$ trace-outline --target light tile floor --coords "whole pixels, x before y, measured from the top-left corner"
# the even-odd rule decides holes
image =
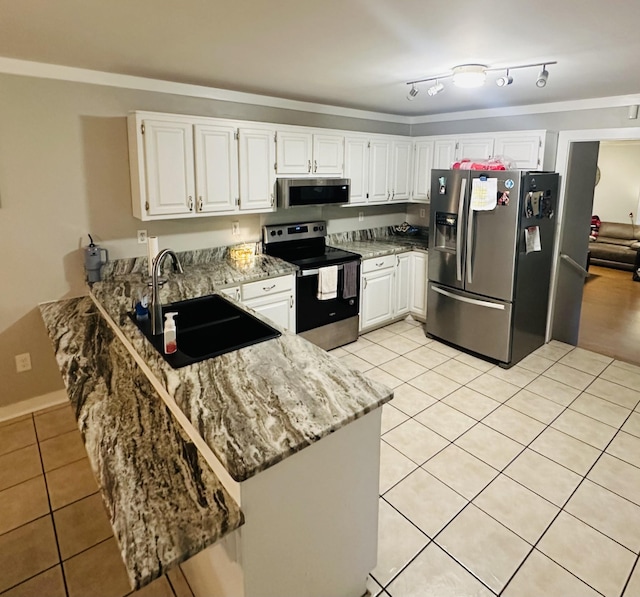
[[[361,371],[395,389],[395,398],[383,408],[381,455],[378,564],[368,581],[369,592],[386,597],[458,597],[463,595],[521,597],[640,596],[640,368],[554,341],[507,371],[425,337],[424,327],[410,318],[364,335],[355,343],[331,352]],[[0,424],[0,594],[7,596],[123,596],[130,593],[120,557],[70,410],[66,406],[43,411]],[[191,591],[178,568],[134,595],[190,597]]]
[[[192,592],[178,567],[137,592],[131,592],[123,563],[73,416],[69,406],[60,406],[0,423],[0,594],[4,597],[91,597],[95,596],[116,597],[131,595],[138,597],[192,597]]]
[[[383,408],[381,458],[378,565],[369,578],[370,593],[387,597],[458,597],[463,595],[523,597],[640,596],[640,367],[553,341],[507,371],[426,337],[423,325],[409,319],[362,336],[359,341],[331,352],[367,375],[395,388],[395,398]]]

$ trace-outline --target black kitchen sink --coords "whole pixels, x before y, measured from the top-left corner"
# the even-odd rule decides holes
[[[212,295],[203,297],[162,305],[163,319],[166,312],[176,312],[177,341],[178,351],[172,354],[164,354],[164,334],[152,335],[150,319],[139,321],[135,318],[135,313],[128,313],[131,319],[170,365],[174,368],[179,368],[265,341],[280,336],[280,332],[218,295]]]

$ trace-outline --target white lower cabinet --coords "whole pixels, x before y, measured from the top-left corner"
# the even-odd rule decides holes
[[[295,333],[295,279],[293,275],[286,275],[273,278],[269,278],[240,285],[240,299],[242,303],[265,316],[281,327]]]
[[[413,251],[399,254],[363,260],[362,271],[360,321],[360,331],[366,331],[384,325],[395,319],[411,314],[424,321],[426,314],[427,254],[419,251]]]
[[[238,301],[269,319],[277,325],[291,332],[295,332],[295,279],[293,275],[285,275],[246,283],[239,286],[228,287],[220,290],[220,293]]]
[[[394,295],[395,256],[391,256],[394,258],[390,265],[362,274],[360,321],[360,329],[363,330],[381,325],[393,319]],[[363,262],[363,270],[368,261],[376,261],[384,264],[383,258],[377,260],[367,260]]]
[[[405,316],[409,314],[411,301],[412,275],[413,253],[403,253],[396,256],[395,301],[395,309],[394,316]]]
[[[427,291],[426,293],[428,274],[428,263],[427,254],[423,252],[415,251],[411,253],[411,290],[409,295],[410,303],[409,309],[412,315],[417,318],[422,320],[426,320]]]

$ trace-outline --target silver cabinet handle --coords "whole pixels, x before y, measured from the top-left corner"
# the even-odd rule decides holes
[[[380,262],[379,262],[375,264],[377,268],[378,267],[382,267],[384,265],[384,261]]]
[[[188,201],[187,203],[189,211],[193,211],[193,200],[192,196],[190,196],[188,197]]]
[[[293,296],[291,296],[290,299],[290,308],[293,308],[294,301],[293,300]]]
[[[203,200],[201,196],[199,196],[198,200],[198,204],[197,209],[198,211],[202,211],[203,207]]]
[[[263,287],[263,291],[268,292],[274,289],[276,285],[274,284],[272,285],[267,287]]]
[[[314,173],[318,172],[317,171],[317,160],[314,160]]]
[[[308,160],[308,173],[312,172],[311,171],[311,160]]]

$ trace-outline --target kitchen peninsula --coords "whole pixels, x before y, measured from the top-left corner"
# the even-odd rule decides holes
[[[390,391],[342,365],[339,360],[297,336],[284,331],[280,337],[180,369],[171,369],[126,316],[139,289],[146,286],[146,270],[141,260],[115,264],[107,279],[92,286],[93,305],[85,298],[41,306],[77,418],[134,586],[142,586],[180,561],[196,595],[283,596],[363,595],[367,575],[376,562],[379,456],[380,406],[393,397]],[[250,266],[238,267],[227,259],[210,260],[201,254],[183,260],[185,275],[171,275],[161,294],[163,303],[210,294],[239,281],[262,279],[291,271],[288,264],[260,255]],[[156,475],[166,457],[183,476],[164,496],[160,491],[170,479]],[[130,445],[147,451],[134,458],[114,457],[114,446]],[[138,416],[138,412],[161,415],[159,427]],[[134,496],[124,490],[128,487],[147,498],[121,502]],[[129,528],[129,520],[138,520],[139,535]],[[130,405],[119,415],[119,400]],[[165,549],[153,551],[152,538]],[[142,423],[130,425],[129,413]],[[166,513],[162,521],[155,520],[157,511]],[[184,471],[197,471],[191,479]]]

